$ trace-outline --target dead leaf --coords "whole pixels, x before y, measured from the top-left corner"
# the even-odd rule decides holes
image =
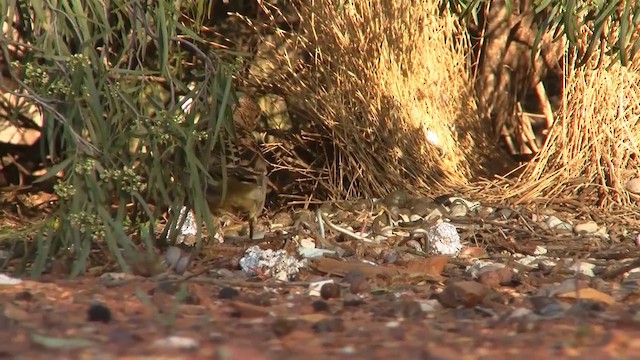
[[[555,295],[559,298],[578,299],[590,300],[604,303],[608,305],[612,305],[616,302],[614,298],[609,295],[592,288],[582,288],[577,291],[572,291]]]
[[[442,305],[455,308],[459,306],[472,307],[481,304],[485,298],[490,293],[490,289],[480,283],[473,281],[460,281],[454,282],[446,286],[438,298]]]
[[[329,258],[319,258],[311,261],[309,266],[320,272],[330,274],[341,276],[344,276],[348,273],[358,271],[364,274],[368,278],[374,278],[380,275],[391,277],[400,273],[398,269],[394,267],[385,267],[373,265],[365,263],[361,263],[342,261]]]
[[[449,258],[448,256],[434,256],[427,258],[419,259],[411,261],[407,264],[407,272],[412,274],[427,275],[437,276],[441,274],[447,264],[448,264]]]

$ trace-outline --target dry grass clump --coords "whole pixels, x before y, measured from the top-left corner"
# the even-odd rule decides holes
[[[587,204],[596,204],[602,206],[630,204],[638,199],[625,190],[625,184],[630,178],[638,176],[640,148],[640,127],[638,123],[640,119],[640,65],[637,61],[628,67],[623,67],[615,61],[609,69],[598,65],[597,53],[586,67],[576,68],[575,61],[569,60],[565,67],[565,85],[563,97],[563,109],[536,161],[528,164],[517,180],[505,189],[507,196],[519,203],[525,203],[541,197],[547,198],[564,197],[577,198]]]
[[[326,148],[317,155],[325,157],[324,174],[319,181],[331,197],[380,196],[399,186],[422,194],[441,187],[451,187],[468,183],[469,179],[485,170],[485,165],[495,159],[497,153],[491,146],[485,129],[480,126],[466,63],[467,55],[466,32],[449,11],[440,11],[441,2],[432,0],[372,0],[364,2],[301,1],[297,9],[300,21],[296,40],[288,42],[303,47],[307,56],[305,61],[296,61],[295,50],[280,54],[279,63],[288,66],[287,76],[272,78],[274,88],[281,89],[294,116],[294,121],[309,121],[312,130],[331,140],[320,144]]]

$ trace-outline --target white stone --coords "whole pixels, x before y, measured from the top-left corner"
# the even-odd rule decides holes
[[[640,178],[633,178],[628,181],[625,185],[625,189],[631,193],[636,194],[640,194]]]
[[[588,234],[597,232],[599,229],[599,227],[597,223],[593,221],[589,221],[583,223],[577,224],[574,228],[574,232],[578,234]]]

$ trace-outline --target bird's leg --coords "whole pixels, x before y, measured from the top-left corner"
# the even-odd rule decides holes
[[[250,240],[254,240],[255,228],[255,220],[252,216],[249,220],[249,238]]]

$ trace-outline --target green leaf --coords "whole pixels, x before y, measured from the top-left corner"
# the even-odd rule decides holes
[[[625,7],[622,15],[620,21],[620,26],[618,38],[618,44],[621,64],[626,67],[628,62],[627,46],[628,41],[629,21],[629,16],[631,4],[631,1],[627,0],[625,3]]]
[[[43,175],[34,181],[34,183],[39,183],[47,180],[55,176],[61,171],[67,168],[75,159],[74,157],[70,156],[57,164],[53,166]]]
[[[575,0],[567,0],[563,14],[563,22],[565,29],[565,33],[569,42],[572,44],[576,44],[576,35],[578,31],[577,21],[575,11]]]
[[[617,8],[620,0],[610,0],[606,3],[608,4],[606,8],[599,15],[594,22],[595,27],[596,26],[601,25],[605,20],[606,19],[610,17]]]
[[[543,11],[547,8],[549,7],[552,2],[552,0],[544,0],[534,9],[535,13],[539,13]]]
[[[592,38],[589,41],[587,48],[584,53],[582,57],[576,66],[584,66],[591,56],[594,50],[595,46],[599,44],[601,40],[602,32],[602,27],[606,23],[602,22],[595,25],[595,27]]]
[[[166,12],[164,0],[158,0],[158,9],[156,13],[157,18],[157,22],[156,24],[158,32],[157,35],[158,49],[160,53],[160,68],[162,72],[168,75],[167,67],[169,55],[169,36],[167,26]]]

